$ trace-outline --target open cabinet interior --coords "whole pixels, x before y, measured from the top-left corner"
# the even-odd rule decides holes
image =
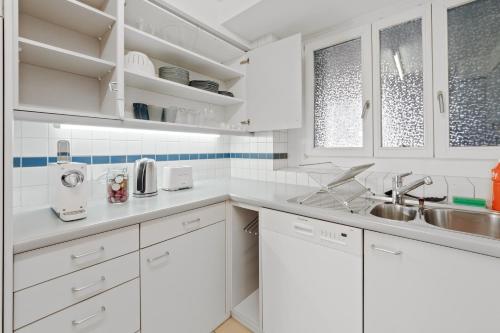
[[[250,207],[242,207],[231,205],[231,278],[230,307],[232,316],[250,329],[255,332],[260,332],[261,330],[260,286],[259,263],[259,211]]]
[[[119,47],[118,42],[119,28],[117,22],[119,0],[90,1],[20,0],[18,4],[18,42],[19,52],[17,108],[53,113],[59,113],[83,115],[116,116],[116,93],[117,71],[116,66]]]
[[[232,66],[226,64],[243,55],[243,51],[203,31],[197,27],[177,17],[152,1],[128,0],[124,12],[125,102],[125,118],[136,121],[133,109],[133,103],[148,104],[148,121],[166,122],[194,126],[226,129],[243,130],[238,121],[232,121],[233,115],[242,109],[245,96],[243,90],[238,88],[238,84],[244,76],[243,67],[239,61]],[[179,83],[162,77],[159,69],[164,66],[179,67],[189,72],[188,81],[199,80],[206,80],[218,83],[218,91],[213,92],[196,88],[184,82]],[[141,70],[141,66],[136,66],[130,52],[139,52],[146,56],[145,62],[152,62],[154,69]],[[229,91],[235,96],[227,96],[217,92]]]

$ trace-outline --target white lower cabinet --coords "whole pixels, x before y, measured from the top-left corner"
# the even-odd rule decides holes
[[[141,332],[146,333],[172,332],[179,333],[209,333],[226,319],[225,296],[226,275],[225,266],[225,222],[222,221],[141,250],[141,318],[142,323]]]
[[[112,332],[127,333],[136,333],[140,328],[140,310],[139,279],[135,279],[87,300],[38,321],[16,331],[16,333],[44,333],[53,332],[68,333],[77,332],[108,333]],[[49,298],[46,302],[50,302]]]
[[[365,316],[364,333],[469,333],[473,332],[490,333],[500,332],[500,322],[498,316],[500,309],[500,259],[389,235],[365,231],[365,250],[364,275],[365,291],[364,312]]]

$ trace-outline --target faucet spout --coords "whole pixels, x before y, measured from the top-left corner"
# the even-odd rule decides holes
[[[393,203],[396,204],[404,204],[404,196],[409,192],[421,186],[426,185],[430,185],[434,182],[433,181],[431,177],[428,176],[423,178],[406,185],[396,186],[393,190]]]

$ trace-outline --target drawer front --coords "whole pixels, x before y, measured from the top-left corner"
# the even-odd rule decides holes
[[[139,275],[139,251],[135,252],[61,277],[60,277],[14,293],[14,328],[17,329],[30,323],[70,306],[138,277]]]
[[[79,333],[83,332],[90,333],[109,333],[113,332],[126,333],[136,333],[140,328],[140,311],[139,278],[134,280],[89,299],[41,320],[17,330],[16,333],[43,333],[50,332]]]
[[[14,292],[34,285],[96,264],[138,250],[139,246],[138,226],[131,226],[133,227],[124,228],[55,245],[19,254],[14,256]]]
[[[141,223],[140,242],[141,249],[145,247],[164,241],[197,229],[225,220],[225,202],[192,210],[163,218]]]

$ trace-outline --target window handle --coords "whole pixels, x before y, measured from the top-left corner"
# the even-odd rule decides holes
[[[441,114],[445,113],[444,97],[444,93],[442,91],[438,91],[437,96],[439,104],[439,110]]]
[[[368,100],[364,103],[362,112],[361,117],[361,119],[365,119],[366,113],[367,115],[368,110],[370,107],[370,101]]]

